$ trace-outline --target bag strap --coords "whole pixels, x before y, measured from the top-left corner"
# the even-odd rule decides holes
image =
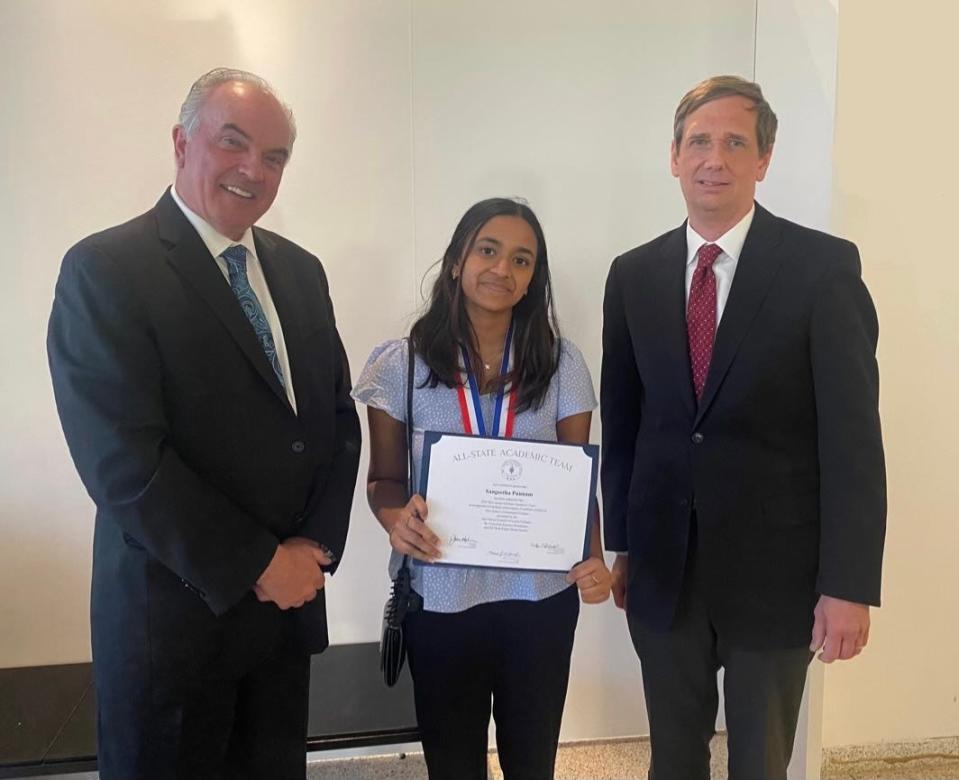
[[[408,355],[406,394],[406,437],[408,460],[408,493],[410,497],[416,492],[414,482],[413,430],[413,406],[412,402],[415,366],[415,356],[412,339],[407,337]],[[404,555],[400,570],[409,568],[409,555]]]
[[[414,475],[413,438],[413,406],[412,402],[415,364],[415,358],[412,339],[408,336],[408,361],[406,395],[406,432],[408,459],[408,489],[410,497],[416,492],[414,482]]]

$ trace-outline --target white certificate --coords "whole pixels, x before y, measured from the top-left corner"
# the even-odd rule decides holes
[[[429,505],[427,524],[440,538],[441,557],[436,563],[541,570],[566,571],[588,555],[591,508],[596,485],[598,450],[597,445],[576,445],[471,436],[427,431],[424,438],[421,490]]]

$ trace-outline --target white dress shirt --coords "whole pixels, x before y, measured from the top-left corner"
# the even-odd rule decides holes
[[[697,263],[697,253],[704,244],[712,243],[718,245],[722,251],[714,263],[713,268],[716,279],[717,327],[721,320],[731,287],[740,255],[755,212],[755,205],[735,226],[714,241],[708,241],[701,236],[687,223],[686,235],[687,243],[687,260],[685,280],[685,292],[687,306],[693,276]]]
[[[257,255],[251,227],[249,227],[239,241],[234,241],[224,236],[188,207],[178,195],[175,186],[170,189],[175,202],[195,229],[210,252],[229,286],[229,274],[227,262],[220,254],[235,244],[241,244],[247,251],[247,274],[250,285],[261,305],[270,328],[283,376],[284,390],[295,413],[296,403],[289,361],[281,324]]]

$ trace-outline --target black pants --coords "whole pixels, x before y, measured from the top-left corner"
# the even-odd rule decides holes
[[[214,617],[199,599],[186,592],[176,600],[152,608],[150,635],[114,643],[95,642],[94,671],[98,700],[98,764],[100,780],[302,780],[305,776],[305,747],[308,709],[310,656],[287,645],[275,607],[257,602],[251,595],[220,618]]]
[[[728,775],[731,780],[784,780],[792,751],[807,670],[812,654],[807,647],[757,651],[733,647],[718,633],[710,620],[693,554],[688,562],[683,595],[673,627],[665,631],[655,631],[629,617],[630,633],[641,663],[650,729],[651,755],[650,780],[710,780],[710,739],[714,733],[718,706],[717,671],[723,666],[728,753]]]
[[[459,613],[416,612],[407,617],[406,627],[417,717],[430,780],[485,780],[489,721],[491,712],[496,724],[496,740],[505,780],[548,780],[552,778],[569,674],[570,659],[579,609],[578,591],[572,587],[542,601],[506,601],[480,605]]]

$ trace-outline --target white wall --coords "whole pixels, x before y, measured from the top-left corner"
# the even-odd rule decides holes
[[[959,478],[959,418],[954,391],[959,384],[959,316],[955,302],[959,288],[959,261],[951,239],[955,229],[959,167],[955,138],[959,120],[955,94],[955,31],[959,25],[955,3],[919,0],[906,4],[843,0],[840,8],[837,127],[835,155],[834,229],[858,243],[862,256],[864,276],[875,301],[880,321],[881,406],[887,462],[889,507],[882,608],[874,613],[870,645],[857,663],[829,668],[826,677],[824,743],[831,746],[959,734],[959,530]]]
[[[779,125],[773,158],[767,179],[759,186],[758,197],[767,208],[796,222],[819,229],[829,227],[833,167],[832,150],[835,119],[838,13],[837,0],[758,0],[757,11],[755,77],[777,114]]]

